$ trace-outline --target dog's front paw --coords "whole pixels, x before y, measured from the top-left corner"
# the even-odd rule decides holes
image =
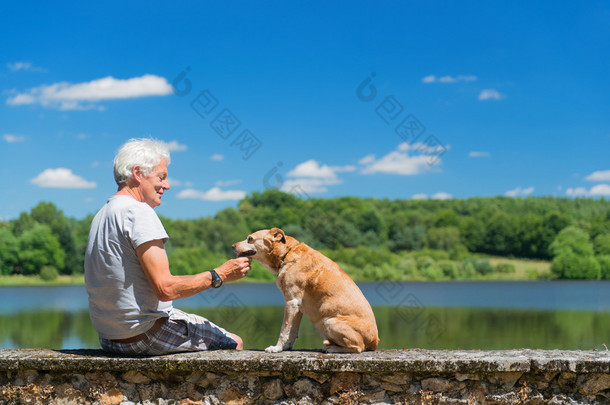
[[[282,347],[280,346],[270,346],[265,349],[265,352],[272,353],[277,353],[282,351]]]

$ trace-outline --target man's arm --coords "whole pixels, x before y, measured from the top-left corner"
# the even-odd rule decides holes
[[[141,265],[157,297],[161,301],[169,301],[188,297],[194,295],[211,287],[212,280],[211,273],[207,271],[195,275],[175,276],[170,273],[168,260],[162,240],[155,240],[144,243],[136,248],[136,252]],[[246,276],[251,267],[250,266],[251,258],[238,258],[232,259],[215,269],[224,282],[234,281]]]

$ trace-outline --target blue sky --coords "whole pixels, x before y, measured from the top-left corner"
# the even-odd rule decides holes
[[[171,218],[193,218],[212,215],[224,207],[234,207],[245,194],[274,187],[308,198],[351,196],[399,199],[424,198],[462,198],[504,195],[515,197],[536,196],[601,197],[610,195],[610,81],[609,77],[610,7],[607,2],[516,1],[292,2],[23,2],[4,3],[0,19],[0,171],[3,181],[0,202],[0,219],[11,219],[42,201],[52,201],[70,217],[81,218],[96,211],[116,191],[111,162],[118,147],[130,138],[153,137],[167,142],[173,152],[169,172],[172,187],[156,211]]]

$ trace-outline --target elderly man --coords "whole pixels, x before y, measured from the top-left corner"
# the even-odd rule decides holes
[[[121,354],[141,354],[154,355],[177,352],[216,349],[242,349],[243,343],[240,337],[224,330],[203,317],[174,309],[171,301],[191,296],[210,288],[218,288],[225,282],[234,281],[248,275],[251,258],[238,258],[229,260],[215,269],[189,276],[173,276],[170,272],[168,260],[164,247],[168,235],[153,208],[160,205],[162,196],[169,188],[167,167],[170,162],[170,155],[164,143],[150,139],[132,139],[121,147],[114,160],[114,175],[119,189],[96,215],[91,225],[85,259],[85,279],[89,300],[90,315],[94,327],[98,332],[102,349]]]

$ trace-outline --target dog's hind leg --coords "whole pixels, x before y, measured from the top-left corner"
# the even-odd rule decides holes
[[[342,317],[326,319],[321,326],[322,326],[321,331],[327,339],[328,345],[323,349],[329,353],[359,353],[365,350],[362,334],[353,328],[353,320],[347,319],[341,319]]]

